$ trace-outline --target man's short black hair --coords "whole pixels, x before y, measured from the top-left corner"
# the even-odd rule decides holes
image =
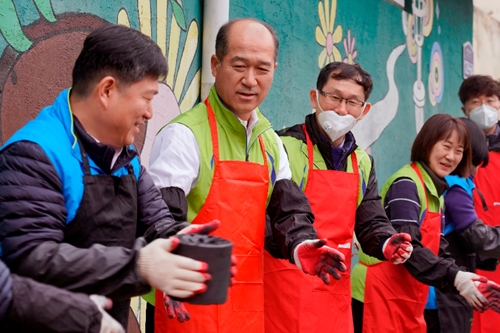
[[[272,26],[264,22],[254,18],[237,18],[229,21],[222,25],[218,32],[216,37],[215,52],[217,57],[220,62],[228,52],[229,42],[229,33],[231,28],[235,23],[243,21],[252,21],[260,24],[264,26],[270,33],[273,39],[275,48],[274,58],[276,62],[278,56],[279,42],[277,35],[275,31]]]
[[[488,96],[498,96],[500,99],[500,85],[491,76],[483,75],[474,75],[469,77],[463,81],[459,89],[458,95],[463,105],[469,100],[483,95]]]
[[[331,62],[321,69],[317,79],[317,89],[322,90],[327,83],[329,79],[342,80],[351,80],[363,87],[364,92],[366,101],[368,99],[373,87],[373,82],[370,74],[362,69],[359,64],[349,64],[341,62]]]
[[[109,75],[117,79],[118,83],[127,86],[137,82],[146,77],[155,79],[164,80],[168,70],[166,59],[158,45],[146,35],[134,29],[121,25],[108,24],[91,32],[84,41],[83,48],[75,63],[72,75],[72,91],[78,95],[84,97],[88,96],[93,86],[103,78]]]

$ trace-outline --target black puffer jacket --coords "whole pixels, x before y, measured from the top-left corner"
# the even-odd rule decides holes
[[[102,315],[95,304],[90,299],[88,295],[73,293],[47,285],[41,284],[30,279],[10,274],[9,269],[0,260],[0,332],[5,333],[30,332],[42,332],[63,333],[67,332],[96,333],[100,331]]]
[[[18,141],[4,148],[0,153],[0,242],[2,253],[2,258],[14,273],[69,290],[91,294],[101,294],[117,300],[125,299],[147,292],[150,288],[136,271],[136,262],[139,250],[147,243],[140,237],[133,248],[115,247],[107,247],[97,244],[85,249],[75,247],[64,242],[64,229],[66,225],[66,208],[62,189],[63,184],[51,161],[39,145],[28,141]],[[174,221],[166,205],[145,168],[141,166],[140,175],[137,181],[138,215],[137,236],[145,236],[147,240],[172,235],[189,224]],[[76,121],[75,128],[90,158],[103,170],[108,173],[114,150],[93,140]],[[127,164],[137,156],[137,151],[132,149],[124,150],[115,163],[114,169]]]

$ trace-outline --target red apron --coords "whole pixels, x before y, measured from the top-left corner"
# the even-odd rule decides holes
[[[488,210],[484,211],[482,202],[477,193],[474,196],[474,204],[477,215],[486,225],[495,226],[500,225],[500,154],[499,152],[490,152],[488,165],[484,168],[479,168],[478,172],[474,178],[474,183],[484,196]],[[474,316],[471,333],[500,333],[500,314],[493,311],[486,311],[482,314],[474,310]],[[500,269],[498,268],[494,271],[489,271],[477,270],[476,273],[496,282],[500,282]]]
[[[180,324],[176,319],[169,319],[164,307],[161,292],[157,291],[155,313],[155,333],[192,332],[228,333],[239,332],[264,333],[264,316],[263,307],[264,303],[263,276],[263,247],[265,228],[265,215],[269,181],[269,172],[263,139],[259,135],[259,141],[264,161],[263,165],[246,161],[220,160],[216,119],[208,100],[206,100],[212,140],[214,164],[214,174],[209,193],[202,208],[192,223],[199,224],[216,219],[221,220],[221,227],[212,234],[228,239],[233,243],[233,254],[238,258],[237,271],[234,285],[229,289],[227,302],[221,305],[195,305],[184,303],[191,317],[189,321]]]
[[[387,261],[371,265],[368,265],[365,286],[364,310],[363,319],[363,333],[427,333],[426,324],[424,318],[424,311],[428,296],[429,286],[415,280],[403,265],[394,265]],[[427,191],[425,195],[426,205],[426,211],[424,219],[420,227],[422,238],[421,242],[423,246],[429,248],[436,256],[439,250],[441,227],[441,213],[429,212]],[[417,174],[424,188],[425,184],[420,171],[413,162],[411,165]]]
[[[310,202],[315,218],[314,225],[318,233],[318,238],[326,238],[328,246],[338,249],[345,255],[348,271],[341,274],[341,280],[335,280],[331,277],[331,283],[328,287],[318,277],[307,275],[286,260],[273,259],[266,251],[264,257],[265,315],[265,323],[266,333],[279,333],[284,332],[291,333],[301,332],[306,333],[353,332],[353,324],[351,306],[350,268],[352,240],[353,236],[359,186],[359,178],[356,154],[352,152],[351,156],[354,173],[331,170],[313,170],[313,147],[305,126],[302,127],[307,139],[309,171],[307,184],[304,191]]]

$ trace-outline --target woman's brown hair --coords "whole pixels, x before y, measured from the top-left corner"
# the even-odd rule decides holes
[[[435,144],[440,141],[448,139],[452,134],[454,130],[457,131],[458,137],[464,148],[462,159],[456,168],[454,173],[462,177],[468,177],[472,169],[472,156],[469,132],[467,127],[463,122],[463,121],[448,114],[435,114],[427,120],[414,140],[411,150],[411,161],[416,162],[423,162],[428,166],[430,154]]]

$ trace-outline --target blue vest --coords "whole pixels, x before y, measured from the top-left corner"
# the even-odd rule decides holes
[[[74,130],[74,125],[73,116],[69,102],[70,89],[66,89],[60,93],[52,105],[45,107],[34,120],[30,121],[13,135],[0,149],[0,151],[11,144],[20,141],[28,141],[36,143],[41,147],[52,163],[61,180],[67,216],[66,217],[66,224],[70,223],[76,215],[83,196],[84,189],[83,180],[84,173],[80,148]],[[139,179],[140,167],[140,162],[137,156],[132,159],[131,163],[136,179]],[[89,158],[90,171],[93,175],[105,173]],[[118,177],[128,174],[127,165],[113,172],[113,175]],[[131,144],[130,148],[134,148]]]

